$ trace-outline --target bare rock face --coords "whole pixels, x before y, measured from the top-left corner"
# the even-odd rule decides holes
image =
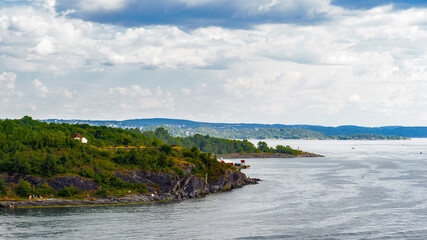
[[[70,187],[73,186],[77,188],[81,189],[85,191],[94,190],[98,190],[99,188],[95,182],[89,179],[85,179],[85,178],[79,176],[75,176],[65,175],[66,176],[51,178],[53,179],[48,179],[47,181],[50,186],[56,190],[62,189],[66,187]]]
[[[207,181],[207,177],[199,177],[192,175],[188,175],[180,178],[178,175],[168,173],[148,172],[132,170],[128,170],[126,171],[121,171],[116,173],[116,177],[128,182],[135,183],[146,184],[149,191],[152,192],[156,192],[159,194],[172,194],[178,199],[190,198],[203,196],[207,194],[230,190],[232,189],[241,187],[248,184],[254,184],[257,182],[249,181],[245,174],[237,171],[228,170],[222,175],[218,177],[216,181]]]
[[[200,177],[189,174],[183,177],[179,177],[176,173],[168,173],[132,170],[125,170],[114,173],[117,177],[127,182],[134,183],[146,184],[149,194],[133,194],[120,197],[111,196],[100,198],[88,198],[76,200],[68,199],[57,199],[53,198],[34,201],[24,201],[0,202],[0,208],[6,208],[36,206],[56,206],[79,205],[130,203],[170,200],[178,200],[204,196],[211,193],[215,193],[229,190],[251,184],[257,184],[260,179],[247,178],[245,174],[238,171],[227,170],[224,174],[216,177],[214,181],[208,181],[208,176]],[[33,186],[48,183],[53,189],[58,190],[73,186],[85,191],[98,190],[99,186],[92,180],[77,176],[71,175],[65,175],[53,177],[48,179],[40,177],[20,174],[10,174],[2,173],[0,177],[4,179],[6,183],[13,183],[17,184],[20,178],[29,182]]]
[[[13,183],[17,184],[20,178],[24,179],[24,180],[29,182],[33,186],[42,185],[46,183],[54,189],[59,190],[64,188],[73,186],[77,188],[81,189],[85,191],[93,190],[97,190],[98,188],[97,184],[93,181],[79,176],[71,175],[56,176],[56,177],[46,179],[41,177],[28,175],[18,174],[8,174],[4,173],[6,174],[1,174],[1,176],[5,181],[7,183]]]

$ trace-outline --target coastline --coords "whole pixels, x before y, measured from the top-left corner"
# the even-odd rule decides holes
[[[294,154],[282,153],[239,153],[223,154],[217,155],[217,158],[233,159],[248,158],[292,158],[313,157],[324,157],[323,155],[305,152],[303,152],[303,153],[297,156],[293,155]]]
[[[141,204],[168,201],[176,201],[194,198],[204,197],[211,194],[229,191],[248,185],[258,184],[258,182],[262,180],[255,178],[245,178],[244,180],[228,187],[220,188],[210,188],[198,194],[184,194],[175,192],[154,194],[131,194],[120,197],[113,196],[101,197],[92,197],[81,199],[51,198],[27,200],[0,200],[0,209],[30,208],[66,207],[91,206],[116,205],[131,204]]]

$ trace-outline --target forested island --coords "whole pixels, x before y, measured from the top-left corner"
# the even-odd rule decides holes
[[[265,128],[243,129],[216,129],[209,127],[200,127],[193,129],[187,129],[171,126],[163,125],[161,126],[150,126],[142,128],[141,131],[153,131],[160,127],[165,128],[172,136],[179,137],[193,136],[198,134],[203,135],[208,135],[212,137],[234,139],[308,139],[331,140],[333,139],[338,140],[400,140],[409,139],[406,137],[391,135],[386,135],[366,133],[359,133],[344,135],[325,135],[319,132],[307,129],[291,128]]]
[[[376,127],[367,127],[348,125],[334,127],[328,126],[297,124],[299,125],[272,124],[250,123],[219,123],[201,122],[179,119],[156,118],[150,119],[111,120],[82,120],[46,119],[42,121],[58,123],[86,124],[98,126],[106,126],[122,128],[137,128],[143,131],[153,131],[159,127],[163,127],[173,136],[184,137],[197,134],[206,135],[213,137],[235,139],[319,139],[324,140],[333,139],[346,140],[350,139],[357,140],[398,140],[410,138],[418,138],[427,137],[427,127],[386,126]]]
[[[142,133],[149,137],[156,138],[167,144],[177,145],[186,148],[196,147],[203,152],[207,152],[224,156],[237,154],[250,155],[254,156],[257,154],[276,154],[277,157],[296,157],[304,155],[305,156],[321,156],[315,154],[309,153],[296,149],[294,149],[289,146],[285,146],[279,145],[274,148],[270,147],[264,141],[259,141],[256,146],[247,140],[240,140],[228,139],[212,137],[208,135],[205,136],[200,134],[184,137],[172,137],[165,128],[160,127],[153,131],[147,131]]]
[[[27,116],[17,120],[0,120],[0,206],[23,206],[122,203],[180,199],[203,196],[210,193],[225,191],[256,182],[232,166],[220,163],[214,154],[271,153],[291,155],[295,157],[304,156],[304,152],[285,146],[270,148],[262,141],[256,147],[248,141],[222,139],[199,135],[182,138],[173,137],[163,128],[159,128],[154,131],[142,132],[138,129],[125,129],[102,126],[93,126],[86,124],[47,123],[34,120]]]

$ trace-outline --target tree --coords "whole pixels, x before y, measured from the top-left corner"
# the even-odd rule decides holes
[[[42,163],[41,170],[43,175],[47,177],[51,177],[60,172],[59,167],[57,163],[56,157],[53,155],[49,154],[44,160]]]
[[[161,152],[166,153],[164,154],[169,155],[171,154],[173,150],[171,146],[166,144],[161,147]]]
[[[256,145],[258,145],[258,149],[263,152],[269,152],[270,148],[269,150],[267,143],[262,141],[261,141]]]
[[[15,186],[14,190],[16,194],[22,197],[25,197],[31,194],[32,190],[31,185],[29,182],[24,180],[25,179],[20,178],[17,185]]]

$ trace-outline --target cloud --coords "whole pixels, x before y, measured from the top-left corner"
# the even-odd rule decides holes
[[[44,9],[50,12],[55,13],[55,10],[56,0],[36,0],[35,3],[36,5],[40,6]]]
[[[187,88],[182,88],[181,91],[184,95],[188,95],[187,96],[191,94],[191,90]]]
[[[55,51],[55,47],[54,46],[50,40],[46,38],[45,38],[33,49],[39,54],[45,56],[51,54]]]
[[[422,55],[424,47],[423,41],[426,37],[425,31],[419,27],[407,27],[425,24],[425,9],[410,9],[396,12],[390,7],[377,8],[367,12],[333,12],[331,20],[321,25],[265,24],[256,26],[252,29],[238,30],[215,27],[200,28],[187,32],[175,26],[162,26],[127,28],[119,28],[74,19],[29,7],[29,12],[14,8],[0,10],[0,23],[4,31],[0,32],[1,43],[0,53],[1,66],[6,69],[29,72],[34,71],[44,71],[63,74],[76,69],[83,69],[87,72],[103,71],[110,67],[125,65],[147,70],[162,68],[181,69],[179,68],[226,69],[231,64],[242,61],[270,59],[295,62],[303,64],[356,64],[362,58],[372,55],[391,54],[398,62],[410,55]],[[319,5],[328,10],[327,1],[313,3],[307,0],[302,2],[264,1],[261,8],[294,8],[305,4],[311,7]],[[245,7],[248,15],[261,5],[256,1],[251,1]],[[185,4],[191,7],[196,3],[175,0],[173,4]],[[211,0],[198,5],[214,4]],[[358,70],[363,71],[363,65]]]
[[[352,103],[359,103],[361,100],[360,96],[357,95],[357,94],[353,94],[348,97],[348,101]]]
[[[427,108],[427,98],[423,91],[427,86],[427,46],[427,10],[423,8],[396,8],[392,5],[363,9],[351,10],[335,6],[327,1],[259,1],[231,2],[223,0],[213,1],[168,0],[164,1],[140,1],[112,2],[113,6],[90,12],[91,7],[82,8],[83,1],[57,1],[55,11],[51,11],[52,1],[46,5],[10,4],[0,9],[0,60],[2,96],[18,96],[18,90],[26,92],[21,102],[32,100],[34,88],[38,90],[35,106],[40,113],[53,114],[57,108],[53,103],[62,103],[67,116],[133,117],[153,115],[203,117],[205,121],[211,119],[278,122],[291,121],[353,121],[359,116],[387,116],[387,121],[392,121],[389,114],[405,112],[408,117],[401,117],[401,121],[423,121],[418,109]],[[113,21],[90,22],[88,16],[141,13],[137,11],[152,11],[143,16],[152,20],[153,25],[145,20],[122,26]],[[86,18],[64,14],[60,11],[71,11],[75,6],[75,14],[87,14]],[[7,98],[10,104],[18,109],[20,105]],[[363,117],[362,121],[370,121],[375,117]],[[15,86],[16,74],[22,79]],[[36,79],[32,85],[24,79]],[[146,3],[149,10],[139,10]],[[166,11],[156,18],[157,11]],[[228,2],[227,9],[219,8]],[[164,18],[169,10],[172,16]],[[192,22],[198,22],[191,29]],[[212,13],[204,14],[212,8]],[[134,12],[128,9],[135,6]],[[4,73],[17,73],[9,76]]]
[[[72,99],[76,92],[77,91],[71,91],[67,89],[66,88],[63,92],[64,96],[69,99]]]
[[[13,72],[3,72],[0,76],[0,95],[2,98],[3,102],[8,102],[10,101],[10,97],[18,97],[22,98],[23,97],[23,93],[21,91],[17,91],[15,85],[17,75]]]
[[[43,85],[41,81],[37,79],[36,79],[32,81],[32,83],[34,87],[37,91],[37,93],[43,97],[46,97],[46,94],[50,92],[49,91],[48,88],[44,85]]]
[[[143,88],[138,85],[133,85],[129,87],[120,87],[110,88],[108,92],[113,98],[113,104],[119,106],[121,109],[131,111],[145,110],[157,108],[158,109],[168,109],[170,110],[174,108],[174,99],[171,93],[164,91],[159,87],[153,91],[147,88]]]
[[[2,63],[0,64],[3,68],[20,71],[43,71],[60,73],[83,65],[82,61],[90,52],[91,40],[83,36],[86,27],[90,27],[89,23],[79,23],[71,21],[67,21],[64,16],[58,16],[54,13],[45,11],[42,9],[31,7],[18,8],[20,7],[11,7],[13,8],[0,9],[0,36],[2,40],[0,47],[0,58]],[[59,59],[52,55],[52,53],[56,53]]]
[[[110,94],[115,94],[126,95],[134,97],[143,97],[152,96],[153,94],[150,89],[144,88],[142,88],[138,85],[133,85],[129,88],[122,87],[110,88],[109,93]]]
[[[14,90],[15,88],[15,86],[16,74],[12,72],[2,72],[4,73],[0,74],[0,89]]]
[[[356,1],[340,0],[331,0],[331,4],[342,7],[350,9],[371,9],[380,6],[388,5],[393,4],[395,8],[402,9],[406,9],[414,7],[423,7],[427,6],[427,2],[426,4],[425,1],[419,1],[397,0],[375,0],[377,1],[369,0],[360,0]]]

